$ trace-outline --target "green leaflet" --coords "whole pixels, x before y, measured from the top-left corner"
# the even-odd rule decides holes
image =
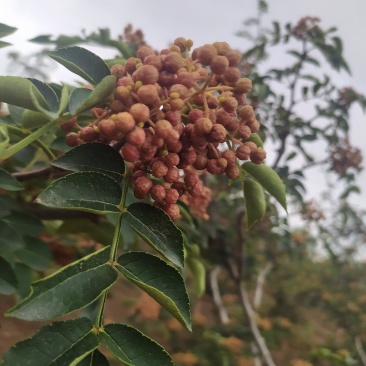
[[[68,105],[68,109],[71,116],[75,116],[77,113],[78,108],[81,106],[84,101],[88,99],[88,98],[92,92],[92,90],[87,88],[76,88],[70,92],[70,99]]]
[[[59,117],[59,115],[57,112],[49,111],[48,108],[44,108],[39,102],[37,98],[37,96],[33,89],[30,89],[29,92],[30,95],[33,103],[36,108],[36,110],[40,112],[45,116],[51,120],[53,120]]]
[[[85,357],[86,358],[83,358],[81,362],[77,363],[77,366],[109,366],[109,363],[106,357],[97,349],[96,349]]]
[[[1,41],[0,42],[0,48],[3,48],[11,45],[12,44],[7,42]]]
[[[116,357],[126,365],[131,366],[174,366],[170,356],[163,347],[136,329],[130,326],[122,324],[107,324],[104,328],[103,340],[109,349],[114,355]]]
[[[188,329],[191,330],[190,308],[189,301],[185,286],[184,281],[180,273],[174,268],[161,259],[148,253],[138,252],[132,252],[121,255],[118,259],[117,269],[123,274],[132,282],[145,291],[167,310]]]
[[[113,240],[114,230],[114,226],[111,222],[107,221],[103,221],[98,223],[98,225],[91,221],[87,219],[74,219],[72,220],[65,220],[59,229],[59,233],[62,235],[67,234],[78,234],[87,235],[91,238],[104,245],[109,245]]]
[[[27,129],[31,129],[40,127],[44,125],[48,122],[50,121],[50,117],[47,116],[40,112],[33,111],[29,110],[24,110],[21,121],[22,125],[23,128]]]
[[[32,82],[28,79],[20,77],[14,76],[0,76],[0,102],[3,102],[28,109],[38,111],[38,106],[33,102],[35,101],[43,108],[47,108],[48,105],[46,100],[42,94]],[[31,93],[33,94],[33,99],[31,94]]]
[[[124,162],[120,154],[109,145],[101,143],[88,143],[77,146],[65,154],[52,162],[53,165],[63,169],[76,172],[83,171],[97,171],[106,174],[118,182],[122,182],[122,175],[125,169]]]
[[[169,260],[176,265],[183,268],[184,264],[183,241],[183,237],[181,232],[165,213],[159,208],[143,203],[134,203],[129,206],[124,216],[126,220],[137,233],[137,234]]]
[[[126,58],[122,57],[116,57],[116,58],[104,60],[108,66],[108,67],[112,68],[111,67],[117,64],[124,65],[126,62]]]
[[[49,245],[45,244],[41,239],[34,237],[29,236],[24,238],[25,247],[17,251],[16,254],[20,260],[31,268],[37,271],[42,271],[46,269],[50,266],[52,259],[52,254]]]
[[[18,181],[9,173],[5,170],[0,167],[0,188],[10,191],[15,191],[22,190],[24,189],[21,183]]]
[[[45,366],[68,365],[75,365],[74,361],[83,358],[99,346],[98,337],[92,332],[93,326],[91,322],[88,318],[78,318],[78,319],[52,323],[43,327],[35,333],[33,337],[17,343],[5,353],[3,366]]]
[[[54,44],[58,47],[64,47],[70,45],[72,45],[76,43],[84,41],[84,39],[83,39],[78,36],[73,36],[69,37],[69,36],[60,35],[56,40],[52,40],[52,35],[41,35],[36,37],[29,40],[31,42],[42,44]]]
[[[80,210],[99,214],[116,213],[120,213],[119,205],[122,193],[120,186],[115,180],[104,174],[97,172],[88,171],[75,173],[68,175],[55,181],[41,193],[35,201],[40,204],[50,207]]]
[[[244,192],[246,212],[246,223],[249,230],[256,222],[261,220],[265,214],[266,208],[266,204],[265,197],[263,189],[261,185],[255,181],[249,178],[244,180]]]
[[[9,116],[6,116],[11,118],[16,126],[21,127],[22,127],[22,121],[23,115],[26,110],[24,108],[15,106],[9,104],[8,106],[9,112]]]
[[[0,257],[0,294],[7,295],[9,295],[15,293],[18,285],[18,281],[15,273],[12,267],[9,262],[7,262],[4,258]]]
[[[283,208],[287,211],[286,194],[285,187],[281,179],[275,171],[269,167],[263,164],[255,164],[251,162],[247,162],[242,165],[243,169],[250,175],[269,193],[281,204]]]
[[[5,315],[31,321],[47,320],[67,314],[75,310],[82,308],[91,303],[99,297],[103,291],[109,288],[117,279],[117,272],[112,268],[108,262],[109,256],[109,246],[102,249],[75,262],[63,268],[51,275],[38,281],[33,284],[31,294],[21,302],[8,311]]]
[[[14,269],[17,279],[18,282],[17,291],[21,298],[24,298],[28,296],[31,290],[31,284],[33,276],[32,270],[28,266],[23,263],[15,263],[15,265]]]
[[[253,142],[259,147],[263,147],[263,142],[260,136],[256,133],[252,133],[249,139],[248,140],[248,141],[252,141]]]
[[[48,110],[51,112],[57,112],[58,110],[59,105],[59,101],[58,97],[55,92],[48,84],[42,82],[42,81],[32,78],[27,79],[30,80],[36,87],[43,96],[46,101],[48,106]]]
[[[49,53],[50,57],[52,58],[64,66],[69,70],[74,73],[80,76],[89,82],[94,85],[98,84],[105,76],[111,75],[110,70],[103,60],[98,56],[91,52],[86,49],[75,46],[71,46],[73,47],[60,48],[56,50]]]
[[[4,37],[13,33],[17,30],[17,28],[6,25],[7,24],[0,23],[0,38]]]
[[[62,115],[66,108],[68,104],[69,100],[69,89],[67,85],[63,84],[61,91],[60,98],[59,107],[58,105],[57,115],[60,116]],[[58,94],[54,88],[53,89],[55,90],[56,94]]]
[[[197,296],[200,297],[205,293],[206,287],[206,271],[205,267],[202,262],[198,259],[196,258],[188,257],[187,262],[188,265],[193,275],[193,281],[194,281],[197,292]]]
[[[44,226],[41,220],[34,216],[27,213],[21,212],[16,211],[7,216],[3,217],[3,220],[7,222],[17,233],[23,236],[24,235],[36,236],[44,230]]]
[[[18,250],[24,247],[24,242],[21,236],[9,223],[4,220],[0,220],[0,253],[6,252],[10,252]]]
[[[1,157],[4,151],[8,145],[10,140],[7,129],[8,128],[4,125],[0,125],[0,163],[2,159]]]
[[[32,42],[43,44],[54,44],[57,48],[61,47],[65,47],[73,45],[80,43],[87,43],[91,42],[94,44],[98,44],[103,46],[107,46],[116,48],[124,57],[126,59],[133,56],[132,51],[128,45],[122,41],[111,39],[110,30],[107,28],[101,28],[96,32],[94,32],[88,35],[84,35],[83,39],[79,35],[73,36],[68,36],[61,34],[56,39],[52,39],[52,35],[41,35],[30,40]]]
[[[116,78],[112,75],[108,75],[102,79],[100,83],[96,85],[95,89],[93,90],[82,88],[77,88],[73,90],[70,96],[69,106],[69,110],[71,115],[77,115],[83,112],[92,108],[110,101],[113,96],[114,91],[116,83]]]
[[[17,30],[17,28],[12,27],[2,23],[0,23],[0,38],[2,38],[6,36],[11,34]],[[0,48],[7,47],[5,46],[10,46],[11,44],[7,42],[1,41],[0,42]]]

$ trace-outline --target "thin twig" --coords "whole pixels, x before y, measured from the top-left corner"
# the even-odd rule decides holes
[[[246,291],[244,282],[241,278],[238,282],[241,303],[249,320],[249,324],[252,334],[259,349],[267,366],[276,366],[273,360],[265,341],[260,332],[256,322],[256,314],[251,305],[247,291]]]
[[[295,105],[295,98],[296,86],[300,76],[300,71],[306,58],[308,54],[306,47],[306,42],[304,39],[303,44],[303,50],[299,61],[294,74],[294,78],[290,86],[290,103],[288,108],[286,112],[286,116],[285,119],[287,123],[292,111],[292,110]],[[281,144],[277,152],[277,156],[272,167],[274,170],[278,165],[286,149],[286,145],[287,139],[290,134],[290,127],[288,127],[287,130],[282,133],[281,140]]]
[[[243,266],[244,253],[245,235],[242,224],[245,211],[242,209],[238,211],[237,227],[238,233],[238,246],[239,246],[236,257],[237,261],[236,266],[232,261],[228,261],[228,266],[232,277],[238,287],[242,307],[249,320],[249,324],[255,343],[252,348],[253,348],[255,358],[256,366],[261,366],[260,355],[267,366],[275,366],[268,348],[263,337],[262,337],[256,321],[256,314],[250,302],[249,297],[245,288],[245,283],[243,277],[245,268]]]
[[[252,366],[262,366],[262,362],[260,356],[259,350],[255,342],[251,342],[250,345],[254,358],[254,365]]]
[[[322,160],[311,162],[310,162],[302,167],[301,168],[300,170],[303,171],[303,170],[311,168],[315,166],[322,165],[328,163],[329,163],[329,159],[327,158]]]
[[[211,272],[209,277],[210,279],[211,291],[212,289],[214,303],[218,311],[219,317],[222,324],[225,325],[229,323],[229,317],[225,308],[223,304],[222,300],[218,283],[218,276],[221,270],[220,266],[216,266]]]
[[[356,349],[360,357],[361,361],[364,366],[366,366],[366,354],[363,348],[363,346],[361,340],[359,336],[356,336],[355,339],[355,343]]]
[[[260,270],[260,272],[257,278],[257,282],[255,292],[253,304],[253,308],[257,310],[260,306],[262,301],[263,292],[263,288],[265,280],[266,277],[273,267],[273,264],[269,261],[264,268]]]

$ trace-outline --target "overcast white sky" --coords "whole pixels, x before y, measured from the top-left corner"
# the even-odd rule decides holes
[[[0,22],[19,28],[17,32],[3,40],[13,43],[14,46],[2,49],[0,53],[0,74],[4,74],[7,63],[6,56],[8,52],[16,50],[25,54],[33,52],[36,48],[35,44],[26,41],[41,34],[58,34],[77,35],[83,28],[88,33],[104,27],[109,27],[115,36],[121,33],[126,24],[130,23],[144,31],[148,42],[155,48],[163,48],[177,37],[181,36],[192,39],[196,46],[220,40],[226,41],[234,48],[243,50],[248,47],[244,40],[235,36],[236,32],[243,29],[242,22],[249,17],[256,15],[256,0],[207,0],[203,1],[193,0],[178,1],[166,0],[89,0],[85,1],[69,0],[54,1],[46,0],[0,0]],[[341,74],[335,79],[339,86],[352,86],[361,93],[366,94],[366,44],[365,40],[366,30],[366,0],[341,1],[337,0],[269,0],[269,13],[262,19],[269,24],[274,20],[294,23],[301,17],[308,15],[321,17],[323,30],[335,25],[339,30],[339,35],[344,42],[344,51],[353,75]],[[352,127],[351,142],[362,149],[366,157],[366,119],[359,108],[353,108],[351,122]],[[358,206],[366,208],[366,195],[364,191],[361,201],[358,197]],[[359,184],[366,188],[366,172],[359,178]],[[319,184],[315,183],[310,189],[318,190]],[[110,53],[103,57],[111,57]]]

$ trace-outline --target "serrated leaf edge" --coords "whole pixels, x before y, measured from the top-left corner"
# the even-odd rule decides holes
[[[116,159],[118,155],[121,159],[121,163],[123,164],[123,172],[118,172],[113,170],[101,169],[96,170],[98,169],[93,170],[91,166],[87,165],[78,164],[78,166],[80,166],[88,168],[87,170],[82,170],[68,169],[67,167],[71,165],[72,167],[72,163],[66,164],[65,163],[59,164],[59,160],[63,159],[66,156],[71,156],[76,153],[79,147],[82,146],[85,148],[85,146],[93,146],[100,145],[111,146],[106,144],[98,142],[89,142],[78,146],[70,150],[60,157],[55,160],[51,162],[51,164],[62,169],[68,170],[74,172],[95,172],[106,175],[118,183],[121,183],[112,177],[114,176],[112,176],[107,173],[113,173],[113,175],[123,175],[125,171],[125,164],[122,158],[118,153],[116,150]]]
[[[61,268],[50,275],[33,282],[31,286],[31,290],[28,296],[24,298],[21,302],[17,304],[7,311],[4,315],[7,316],[11,316],[11,314],[32,296],[34,292],[34,286],[32,285],[36,285],[44,281],[46,281],[62,272],[66,269],[74,266],[81,262],[86,260],[104,251],[109,251],[110,246],[109,246],[102,248],[95,252],[88,255]],[[107,261],[98,266],[93,268],[98,268],[107,264],[109,262]],[[82,307],[84,307],[92,303],[95,299],[99,297],[100,295],[87,304]],[[64,314],[65,315],[66,315],[72,312],[78,310],[76,309]],[[107,289],[111,287],[115,281],[107,288]],[[93,269],[91,269],[86,271],[85,272],[89,271]],[[50,289],[51,291],[54,287]]]
[[[106,326],[107,327],[110,325],[122,325],[126,327],[130,328],[136,331],[141,334],[144,338],[146,338],[159,347],[165,354],[169,356],[172,362],[172,366],[174,366],[173,361],[170,354],[165,350],[165,348],[153,339],[149,337],[145,334],[136,328],[132,326],[126,324],[118,323],[108,323],[103,329],[104,336],[108,336],[113,342],[121,351],[121,348],[120,347],[108,333],[106,330]],[[125,361],[123,361],[120,359],[115,355],[116,358],[125,363]],[[126,357],[126,359],[129,359],[129,357],[127,357],[123,351],[122,352]],[[133,366],[136,364],[132,363],[134,364],[129,364],[129,366]],[[108,350],[109,348],[107,344]]]
[[[116,207],[116,210],[111,211],[107,210],[97,210],[89,208],[80,207],[58,206],[53,206],[45,204],[40,197],[46,190],[50,188],[54,185],[61,180],[64,180],[73,175],[79,175],[91,173],[105,176],[105,177],[109,178],[118,184],[118,182],[114,179],[108,175],[99,171],[79,171],[67,175],[64,177],[58,179],[50,184],[34,201],[36,203],[41,204],[47,207],[55,207],[63,209],[81,211],[94,213],[99,214],[117,214],[121,212],[120,208],[117,204],[116,206],[112,204],[107,204],[101,201],[93,200],[83,199],[83,201],[88,202],[96,202],[102,204],[106,206]],[[80,202],[80,200],[71,199],[67,201],[74,202]],[[122,190],[121,193],[122,196]]]
[[[27,341],[31,339],[39,333],[42,329],[43,328],[47,326],[53,325],[54,323],[50,323],[50,324],[45,325],[37,330],[33,335],[29,337],[18,342],[9,348],[8,350],[16,348],[18,344],[19,343]],[[93,331],[93,326],[90,321],[91,328],[86,334],[75,343],[72,344],[71,347],[58,357],[58,358],[61,356],[72,347],[76,345],[81,341]],[[89,352],[82,356],[79,356],[77,363],[75,363],[76,358],[70,365],[70,366],[77,365],[78,362],[84,358],[90,353],[94,351],[94,350],[98,348],[99,344],[97,344],[96,347]],[[70,321],[71,320],[66,320],[64,321],[60,321],[54,322],[57,323],[66,323]],[[81,317],[77,319],[89,319],[85,317]],[[53,359],[54,362],[58,359]],[[1,363],[0,363],[1,366],[3,364]],[[76,319],[71,319],[74,320]]]
[[[178,256],[178,260],[179,261],[174,262],[169,258],[167,257],[165,253],[161,250],[153,243],[142,233],[133,226],[127,221],[128,223],[136,233],[160,253],[168,260],[181,268],[184,268],[184,246],[182,243],[182,247],[183,259],[181,262],[179,259],[180,259]],[[159,208],[161,211],[178,230],[183,243],[184,241],[183,235],[181,230],[177,227],[171,219],[166,213],[166,212]],[[143,224],[143,222],[133,215],[128,210],[129,206],[127,209],[126,214],[129,214],[139,222]],[[132,203],[130,206],[133,205]]]
[[[119,264],[117,259],[116,269],[120,269],[117,267],[123,267],[126,272],[131,273],[131,276],[127,276],[126,274],[121,271],[120,272],[132,282],[141,288],[148,288],[152,292],[156,292],[166,299],[171,303],[176,310],[179,316],[177,316],[171,312],[161,303],[152,296],[151,296],[149,292],[144,290],[147,293],[157,302],[165,309],[169,311],[177,320],[190,331],[192,331],[191,322],[187,322],[185,318],[182,316],[180,311],[173,300],[158,289],[142,282],[136,276]],[[178,270],[160,258],[147,252],[139,252],[142,253],[147,254],[156,259],[158,259],[166,265],[173,269],[173,270],[177,272],[178,276],[182,279],[182,283],[185,284],[184,278]],[[187,291],[184,292],[187,296],[189,312],[190,317],[190,304],[189,297]],[[132,253],[138,253],[137,251]],[[143,286],[139,286],[140,283]],[[128,252],[131,253],[133,252]],[[124,253],[127,254],[129,253]]]

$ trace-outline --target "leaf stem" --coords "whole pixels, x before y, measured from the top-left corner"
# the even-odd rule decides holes
[[[4,151],[1,157],[1,160],[4,160],[10,157],[24,148],[30,144],[36,141],[39,137],[52,128],[58,123],[58,119],[55,119],[50,121],[40,128],[34,132],[30,134],[23,139]],[[53,153],[50,150],[47,154],[49,157],[52,156],[54,157]],[[42,149],[44,149],[45,145],[43,145],[45,144],[41,145]],[[49,150],[48,147],[47,150]]]
[[[122,185],[123,183],[121,200],[119,206],[121,212],[117,217],[116,227],[115,230],[112,244],[110,254],[110,261],[113,262],[116,260],[116,254],[118,246],[120,234],[120,231],[125,208],[127,194],[129,186],[128,184],[129,182],[129,173],[127,169],[126,171],[123,180]]]
[[[101,328],[103,324],[103,319],[105,306],[108,290],[105,290],[102,295],[101,298],[97,316],[96,320],[96,324],[97,328]]]
[[[123,184],[121,200],[119,206],[122,212],[118,214],[112,243],[110,250],[109,262],[114,263],[116,259],[116,252],[117,252],[120,235],[121,226],[125,208],[126,200],[128,189],[129,178],[129,174],[128,170],[126,170],[122,184]],[[99,308],[96,320],[96,325],[98,328],[102,327],[103,321],[104,311],[108,290],[105,290],[101,296]]]
[[[51,161],[55,159],[56,157],[46,144],[44,144],[41,140],[37,139],[31,144],[33,144],[38,147],[41,148]],[[20,137],[24,138],[30,135],[28,132],[26,132],[20,128],[15,126],[8,125],[6,126],[8,130],[8,131]]]
[[[44,144],[41,140],[37,140],[33,142],[35,143],[34,144],[38,146],[38,147],[42,149],[49,159],[51,161],[55,160],[56,158],[55,154],[50,150],[46,144]]]
[[[117,251],[120,234],[120,231],[122,223],[123,215],[124,213],[122,212],[118,214],[117,219],[116,225],[114,233],[112,245],[111,247],[109,260],[113,263],[115,261],[116,257],[116,253]]]

